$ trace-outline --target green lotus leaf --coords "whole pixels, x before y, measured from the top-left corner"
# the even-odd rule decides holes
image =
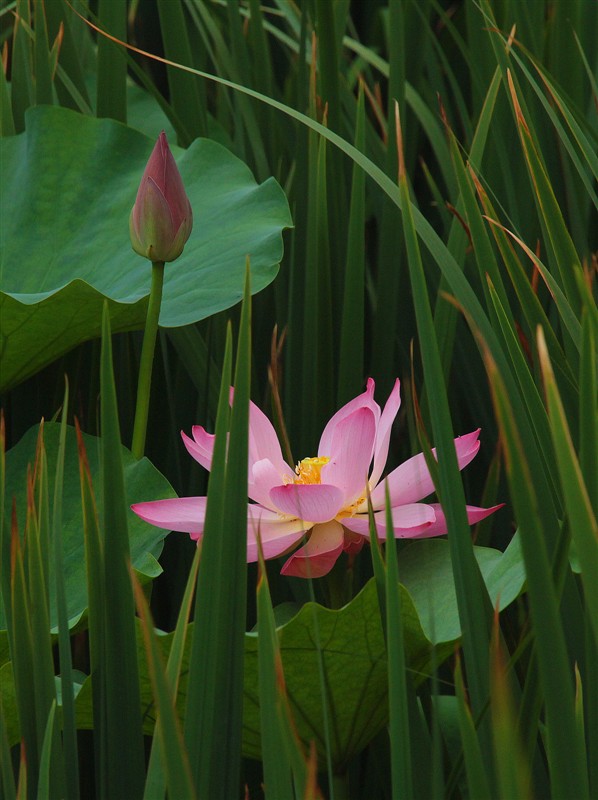
[[[67,432],[62,508],[64,569],[67,609],[70,626],[74,626],[87,610],[87,587],[77,444],[75,430],[69,426]],[[6,455],[6,481],[5,524],[10,524],[12,498],[15,498],[19,530],[23,531],[26,515],[27,466],[34,463],[39,426],[34,426]],[[161,553],[166,532],[147,524],[131,513],[129,517],[131,563],[142,579],[149,580],[160,574],[162,570],[157,560]],[[149,494],[157,499],[171,497],[175,494],[169,483],[146,458],[137,461],[127,449],[122,447],[122,455],[126,496],[129,503],[141,501]],[[101,496],[102,486],[99,453],[100,441],[97,437],[83,434],[95,494],[98,502]],[[44,423],[44,442],[47,455],[49,486],[53,488],[60,429],[59,423]],[[6,623],[4,605],[0,603],[0,654],[6,651]],[[58,624],[53,592],[51,592],[50,621],[52,629]],[[53,586],[53,565],[50,561],[50,586]]]
[[[27,111],[25,133],[0,139],[2,178],[0,197],[0,353],[2,357],[0,391],[7,390],[81,342],[99,336],[102,302],[108,298],[113,332],[143,327],[151,279],[150,262],[132,252],[129,236],[129,216],[146,163],[155,141],[116,121],[83,116],[64,108],[39,106]],[[282,230],[292,225],[286,197],[274,178],[257,185],[248,167],[218,143],[207,139],[196,139],[186,151],[172,146],[194,213],[194,229],[181,257],[166,267],[160,325],[176,328],[205,318],[238,302],[242,296],[246,257],[251,257],[252,291],[258,292],[274,279],[283,253]]]

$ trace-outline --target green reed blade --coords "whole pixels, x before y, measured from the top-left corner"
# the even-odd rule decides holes
[[[503,381],[491,359],[487,357],[486,363],[497,417],[505,446],[506,466],[516,518],[519,524],[522,549],[525,563],[532,624],[538,653],[538,665],[544,700],[546,720],[545,732],[548,762],[554,796],[588,798],[587,775],[584,768],[575,725],[573,687],[562,625],[559,617],[558,600],[551,572],[541,509],[544,499],[540,500],[537,491],[537,483],[531,477],[529,465],[522,445],[516,417]]]
[[[579,393],[579,462],[591,504],[594,509],[598,509],[598,414],[596,414],[597,350],[598,329],[591,317],[591,310],[587,306],[582,313],[582,342],[580,358]]]
[[[29,598],[29,616],[34,657],[33,666],[34,694],[28,699],[34,704],[37,732],[37,752],[41,754],[46,735],[48,717],[52,704],[56,699],[56,690],[49,613],[49,511],[47,461],[43,437],[43,425],[40,425],[36,451],[36,462],[28,493],[27,520],[25,534],[27,559],[26,574]],[[63,794],[62,756],[58,730],[51,734],[52,746],[52,761],[55,767],[52,773],[51,791],[55,796]],[[36,774],[38,764],[33,769],[32,774]]]
[[[471,240],[475,262],[477,266],[483,290],[486,295],[486,302],[489,306],[488,300],[486,275],[491,280],[503,306],[510,313],[510,304],[502,281],[502,277],[492,245],[487,227],[475,198],[473,182],[461,157],[456,139],[453,133],[449,131],[450,150],[459,188],[460,197]]]
[[[197,136],[207,136],[206,96],[199,79],[189,73],[170,67],[167,68],[170,101],[172,108],[179,118],[184,129],[184,135],[179,134],[179,146],[188,146]],[[181,0],[160,0],[157,4],[165,55],[168,59],[189,65],[194,62],[187,30],[187,25]]]
[[[44,4],[47,23],[48,36],[50,41],[55,41],[62,24],[62,38],[60,46],[58,70],[55,85],[57,96],[61,105],[77,110],[81,110],[75,99],[77,94],[85,104],[89,109],[90,101],[83,73],[82,55],[85,49],[81,46],[82,41],[86,41],[89,51],[92,46],[87,27],[72,13],[66,4],[50,2]]]
[[[25,746],[24,742],[21,742],[20,754],[19,773],[17,789],[17,800],[27,800],[28,796],[28,766]]]
[[[45,11],[45,4],[39,0],[35,0],[34,9],[34,53],[35,75],[35,105],[46,104],[53,104],[52,74]]]
[[[452,361],[457,317],[457,311],[452,304],[446,302],[443,292],[448,289],[447,278],[443,276],[439,288],[434,315],[435,327],[440,347],[444,373],[448,377]],[[500,73],[497,67],[487,92],[473,138],[469,155],[469,163],[481,164],[486,148],[491,122],[495,115],[496,102],[500,83]],[[454,217],[450,230],[447,247],[460,264],[465,263],[468,240],[458,219]],[[454,136],[450,133],[450,142],[447,151],[447,163],[453,164],[450,187],[455,180],[457,169],[462,164]],[[456,210],[461,216],[464,212],[463,187],[459,187],[458,181],[451,196],[457,197]],[[466,182],[465,176],[461,175],[461,183]],[[470,200],[469,207],[472,213]]]
[[[504,653],[502,649],[498,611],[495,611],[494,625],[491,646],[491,696],[490,700],[497,782],[500,797],[530,797],[530,779],[528,765],[522,752],[517,729],[517,721]]]
[[[490,800],[493,795],[490,788],[478,737],[471,711],[466,699],[461,662],[458,657],[454,674],[458,713],[458,722],[467,779],[467,785],[471,796],[481,800]]]
[[[63,404],[59,444],[54,482],[54,493],[52,529],[55,592],[58,622],[58,642],[62,707],[62,735],[64,755],[65,793],[66,800],[76,800],[79,796],[79,771],[77,738],[75,714],[71,646],[69,631],[64,569],[64,558],[62,538],[62,501],[64,477],[64,465],[67,417],[69,402],[69,390],[68,381],[65,377],[65,390]]]
[[[248,407],[249,400],[251,304],[249,274],[247,270],[235,375],[235,391],[227,452],[228,409],[232,344],[230,330],[227,340],[216,428],[216,438],[209,484],[207,509],[198,579],[185,724],[185,735],[195,784],[199,797],[224,798],[235,797],[239,790],[241,739],[246,586]]]
[[[559,274],[559,284],[564,291],[569,304],[575,309],[579,304],[579,295],[574,277],[575,270],[580,269],[580,261],[566,226],[549,178],[534,140],[529,116],[525,118],[509,71],[508,76],[513,109],[534,194],[555,258]]]
[[[53,779],[53,768],[56,769],[51,757],[53,747],[52,744],[54,737],[56,702],[54,698],[49,711],[43,741],[40,759],[38,788],[37,795],[37,800],[50,800],[58,795],[52,789]]]
[[[294,800],[291,757],[287,749],[288,742],[284,717],[289,708],[285,703],[285,689],[283,668],[278,645],[275,623],[265,565],[260,545],[259,577],[257,587],[258,644],[259,694],[261,747],[264,777],[264,792],[266,800]],[[296,757],[301,755],[297,747]]]
[[[18,133],[23,131],[25,127],[25,111],[34,103],[33,62],[32,46],[27,31],[31,26],[29,0],[17,0],[15,21],[13,29],[11,82],[11,90],[10,94],[15,131]]]
[[[598,642],[598,583],[595,578],[598,573],[598,527],[576,453],[574,448],[565,413],[553,372],[541,328],[538,332],[538,347],[548,408],[548,413],[556,460],[572,535],[578,554],[582,580],[589,618],[593,622],[595,638]],[[595,420],[597,410],[595,402],[592,416]]]
[[[594,634],[591,621],[586,614],[586,643],[585,650],[586,654],[584,696],[584,721],[588,758],[588,776],[590,787],[590,797],[593,797],[598,789],[598,764],[593,757],[598,747],[598,643]]]
[[[463,645],[474,710],[478,714],[486,702],[489,692],[489,676],[488,651],[490,615],[490,603],[474,554],[466,515],[463,485],[459,474],[453,440],[452,425],[439,351],[410,202],[407,181],[402,161],[399,174],[399,186],[402,203],[405,242],[427,394],[431,398],[430,409],[434,439],[438,454],[438,492],[447,520],[459,614],[463,632]],[[487,730],[481,742],[486,764],[490,764],[490,748],[489,735]]]
[[[365,173],[354,164],[351,192],[344,293],[342,307],[342,312],[337,403],[339,407],[358,394],[363,384],[364,372],[364,334],[365,298]],[[365,134],[365,108],[363,87],[360,87],[354,145],[357,150],[363,151]]]
[[[491,301],[494,306],[496,317],[496,328],[502,335],[504,341],[505,351],[510,357],[513,368],[513,372],[520,387],[522,397],[531,429],[537,442],[539,452],[542,458],[543,470],[547,477],[554,497],[558,497],[558,478],[554,461],[554,450],[550,442],[550,429],[546,412],[539,389],[536,384],[511,320],[496,293],[491,283],[489,288]]]
[[[102,539],[97,508],[86,451],[80,427],[75,417],[81,493],[88,601],[88,616],[90,671],[92,677],[92,695],[94,734],[95,777],[96,793],[99,797],[105,796],[108,776],[107,751],[105,634],[106,621],[104,615],[104,543]]]
[[[248,6],[250,13],[248,27],[248,37],[247,44],[252,71],[252,85],[272,97],[276,92],[276,85],[274,77],[274,65],[269,40],[266,34],[265,20],[262,11],[260,0],[249,0]],[[272,158],[275,153],[280,150],[281,142],[281,137],[274,120],[272,109],[264,107],[260,104],[256,109],[260,131],[263,137],[264,149],[270,164],[273,164]]]
[[[102,490],[104,565],[103,577],[105,686],[106,696],[107,796],[132,800],[143,794],[144,763],[138,666],[135,639],[135,608],[128,567],[130,555],[127,518],[128,510],[125,497],[117,400],[113,369],[110,322],[108,308],[105,303],[102,330],[101,375]]]
[[[399,313],[400,281],[404,272],[403,249],[398,221],[397,210],[393,204],[385,203],[382,212],[378,274],[377,284],[378,292],[372,331],[371,370],[377,377],[386,375],[386,364],[394,358],[395,342],[399,328],[399,320],[403,318]],[[387,111],[388,131],[385,166],[386,177],[395,192],[398,166],[396,131],[394,121],[394,105],[396,101],[404,117],[405,91],[405,77],[404,16],[407,8],[399,0],[391,0],[388,11],[389,78]],[[390,388],[389,378],[379,386],[383,392]],[[395,204],[401,204],[400,198]]]
[[[3,603],[5,617],[7,621],[8,635],[10,641],[10,620],[12,615],[11,606],[11,530],[6,520],[5,515],[7,510],[5,506],[6,480],[6,429],[3,409],[0,409],[0,602]]]
[[[386,640],[388,659],[389,719],[390,750],[392,783],[392,796],[408,799],[415,797],[412,777],[412,759],[408,693],[413,691],[408,682],[402,616],[401,593],[395,538],[389,538],[386,543]],[[386,486],[386,527],[389,532],[393,530],[390,497]]]
[[[127,77],[127,65],[124,48],[103,36],[98,36],[97,55],[97,74],[96,113],[98,118],[109,117],[125,123],[127,119],[126,81]],[[98,9],[98,26],[122,42],[127,42],[127,7],[126,0],[99,0]]]
[[[131,575],[137,608],[140,617],[153,695],[160,721],[156,728],[154,735],[160,738],[167,792],[170,797],[193,800],[196,796],[186,750],[184,746],[182,733],[176,713],[175,702],[176,695],[166,673],[153,627],[153,623],[143,590],[131,568]]]
[[[38,753],[37,721],[36,707],[34,646],[32,636],[31,611],[24,566],[24,555],[14,517],[13,516],[11,551],[11,600],[12,614],[9,641],[15,688],[16,702],[20,727],[22,746],[26,750],[30,767],[29,778],[34,791],[37,783]]]
[[[178,689],[188,629],[188,625],[197,579],[201,551],[197,547],[188,577],[167,662],[166,675],[175,697]],[[161,738],[160,734],[161,719],[158,713],[146,776],[144,796],[144,800],[152,800],[158,796],[162,797],[166,791],[166,780],[161,751]]]
[[[13,115],[13,111],[11,106],[9,85],[3,68],[0,68],[0,137],[11,136],[15,135],[15,123]]]
[[[332,316],[333,312],[330,267],[330,248],[328,218],[328,202],[326,168],[326,142],[311,135],[310,140],[309,168],[310,172],[309,193],[311,200],[308,219],[308,238],[305,271],[305,298],[303,324],[303,387],[309,387],[309,391],[302,391],[302,432],[301,441],[303,447],[314,448],[325,417],[333,407],[334,366],[333,355],[334,349]]]
[[[556,363],[569,382],[575,383],[575,379],[570,365],[567,361],[561,345],[525,270],[511,244],[510,239],[506,232],[500,225],[491,224],[491,229],[518,300],[527,324],[527,330],[530,336],[538,324],[542,326],[546,334],[551,353]],[[477,176],[472,172],[472,176],[476,184],[476,190],[488,221],[498,220],[498,215],[489,199],[487,194]]]
[[[13,776],[13,765],[5,724],[5,714],[0,696],[0,788],[2,800],[16,800],[16,789]]]

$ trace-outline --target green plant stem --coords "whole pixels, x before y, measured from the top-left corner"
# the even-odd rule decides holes
[[[136,459],[142,458],[144,454],[149,408],[151,382],[155,345],[157,336],[162,294],[165,262],[152,262],[152,278],[149,303],[143,341],[139,373],[135,415],[132,443],[132,452]]]
[[[340,558],[326,577],[326,586],[328,597],[329,608],[337,610],[341,608],[351,600],[350,591],[350,583],[345,560]]]

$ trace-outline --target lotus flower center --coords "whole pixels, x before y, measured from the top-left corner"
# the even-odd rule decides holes
[[[301,460],[297,465],[295,469],[297,476],[294,480],[295,484],[321,484],[321,469],[330,461],[330,457],[313,457]]]

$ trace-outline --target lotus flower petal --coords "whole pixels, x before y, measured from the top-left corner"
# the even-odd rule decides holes
[[[326,522],[332,520],[340,510],[343,500],[343,491],[335,486],[323,484],[288,484],[275,487],[270,491],[271,501],[280,512],[314,523],[319,522]]]
[[[436,520],[436,516],[434,508],[431,504],[415,503],[404,505],[391,509],[394,533],[395,538],[413,538],[418,537],[430,528]],[[365,537],[369,538],[369,518],[367,514],[360,514],[342,521],[346,528]],[[374,516],[378,538],[387,539],[386,518],[386,510],[375,512]]]
[[[392,426],[400,407],[400,381],[397,379],[382,412],[377,428],[374,455],[374,463],[370,480],[370,484],[372,487],[376,486],[383,472],[387,460]]]
[[[307,578],[315,578],[320,577],[328,573],[343,550],[344,535],[342,527],[338,522],[333,521],[314,526],[307,544],[293,553],[282,568],[281,573],[286,575]]]
[[[191,456],[207,470],[211,470],[211,465],[215,440],[215,435],[207,433],[203,427],[199,426],[193,426],[192,431],[193,439],[190,438],[181,430],[181,436],[187,450]]]
[[[416,502],[428,496],[434,492],[434,485],[425,461],[425,456],[421,453],[404,462],[387,476],[388,485],[391,503],[393,507],[403,504]],[[480,447],[479,438],[480,428],[470,433],[454,439],[459,468],[462,469],[473,460]],[[371,496],[373,508],[377,510],[385,507],[385,482],[381,482],[372,492]],[[436,458],[436,449],[432,448],[432,453]]]
[[[449,533],[445,516],[440,504],[430,504],[435,512],[436,520],[427,532],[427,536],[439,536]],[[492,514],[504,506],[504,504],[499,504],[492,507],[484,508],[467,505],[466,508],[469,525],[476,524]]]
[[[132,510],[142,519],[149,523],[165,530],[186,532],[196,539],[203,533],[207,500],[207,497],[183,497],[138,503],[131,506]]]
[[[325,427],[320,440],[318,451],[318,456],[330,457],[332,446],[333,435],[336,427],[340,422],[355,411],[361,408],[366,407],[370,408],[374,414],[376,426],[380,417],[380,409],[377,403],[373,400],[373,396],[375,385],[374,380],[370,378],[367,383],[367,388],[365,392],[349,402],[333,415]]]
[[[365,405],[353,412],[338,423],[331,438],[331,447],[330,462],[323,466],[321,472],[322,482],[339,487],[343,493],[343,505],[348,506],[363,495],[372,458],[376,431],[374,412]]]

